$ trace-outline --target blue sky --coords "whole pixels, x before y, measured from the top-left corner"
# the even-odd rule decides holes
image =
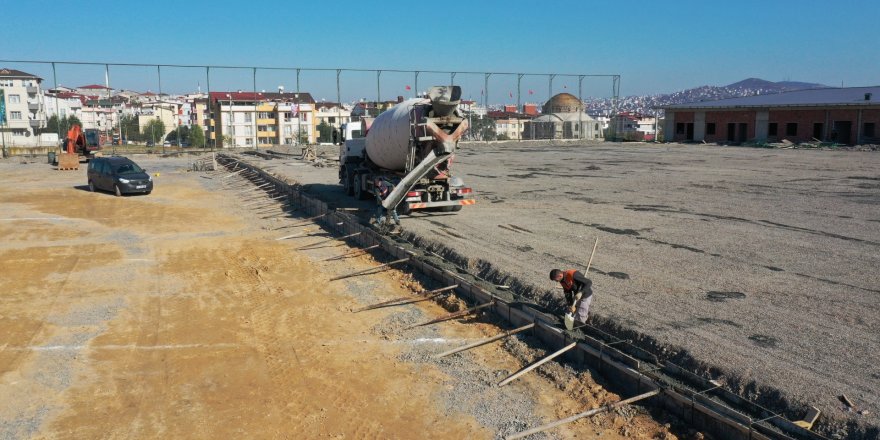
[[[452,2],[361,1],[163,1],[44,1],[12,2],[4,8],[0,59],[47,60],[214,65],[521,72],[530,73],[622,74],[621,95],[663,93],[704,85],[725,85],[751,76],[776,81],[787,79],[847,86],[880,84],[880,56],[876,55],[880,32],[874,25],[880,12],[880,2],[855,0],[839,1],[628,1],[487,1]],[[156,91],[158,87],[156,69],[111,67],[112,87]],[[551,92],[577,92],[577,80],[558,76],[549,90],[547,77],[526,77],[522,84],[523,100],[543,100]],[[163,92],[182,92],[206,86],[204,69],[168,69],[162,69]],[[377,97],[375,73],[343,73],[342,100]],[[303,72],[300,86],[318,99],[335,100],[335,72]],[[251,70],[216,70],[212,72],[212,90],[253,89],[253,75]],[[104,82],[103,67],[74,67],[58,66],[59,84],[70,85]],[[257,90],[296,89],[293,71],[259,71]],[[492,76],[488,90],[493,102],[515,102],[516,77]],[[405,85],[413,85],[412,74],[384,73],[381,79],[382,99],[406,93]],[[478,100],[484,87],[481,75],[458,75],[455,81],[463,86],[465,95]],[[587,79],[583,96],[606,96],[611,93],[610,79]],[[48,66],[3,62],[4,66],[36,73],[53,82]],[[448,75],[421,74],[419,87],[448,82]]]

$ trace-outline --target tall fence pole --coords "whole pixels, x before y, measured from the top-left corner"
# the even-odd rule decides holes
[[[418,81],[420,72],[415,70],[414,75],[414,97],[418,97]]]
[[[380,84],[382,70],[378,70],[376,71],[377,77],[377,97],[376,99],[377,103],[382,101],[381,100],[381,82]]]
[[[524,74],[520,73],[518,74],[517,75],[517,112],[521,112],[521,81],[524,75]]]
[[[337,135],[334,143],[341,142],[341,135],[342,137],[341,128],[341,109],[342,105],[341,100],[341,77],[342,69],[336,69],[336,80],[337,102],[337,123],[340,129]],[[335,127],[333,131],[336,131]],[[331,141],[334,141],[331,137]]]
[[[582,116],[586,109],[584,103],[582,96],[582,91],[584,76],[580,75],[578,78],[578,96],[579,104],[581,108],[578,114],[578,138],[583,140],[585,129],[584,131]]]
[[[297,111],[295,115],[297,119],[297,137],[295,145],[299,145],[301,141],[301,128],[302,122],[300,114],[301,110],[299,105],[302,101],[299,96],[300,92],[300,79],[301,69],[297,67],[296,72],[296,93],[295,97],[296,103],[295,103]]]
[[[161,65],[157,65],[158,93],[159,115],[161,115],[156,118],[161,120],[161,116],[163,108],[162,105],[162,92],[161,69]],[[160,142],[162,143],[162,147],[163,155],[166,153],[164,139],[164,134],[162,132]],[[151,133],[153,142],[155,143],[155,134],[154,132],[155,128],[151,128]]]
[[[257,69],[253,68],[253,87],[254,109],[253,121],[254,127],[254,150],[258,149],[258,127],[257,123],[258,119],[258,104],[256,83],[256,79]]]
[[[55,93],[55,113],[57,124],[58,136],[60,141],[62,140],[61,123],[60,109],[59,105],[58,92],[59,94],[56,67],[56,63],[52,62],[53,79],[54,83]]]
[[[210,127],[206,127],[211,138],[209,139],[211,146],[212,152],[216,147],[216,143],[217,131],[216,127],[217,125],[214,119],[211,100],[210,72],[210,66],[205,66],[206,70],[207,92],[207,106],[208,116],[207,120],[210,124]]]

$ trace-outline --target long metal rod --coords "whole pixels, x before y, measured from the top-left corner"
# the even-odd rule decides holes
[[[592,416],[604,412],[610,411],[625,405],[649,398],[657,395],[661,393],[660,388],[652,391],[594,409],[590,410],[547,424],[505,437],[506,440],[513,440],[523,438],[536,433],[542,432],[555,427],[575,421],[582,418]]]
[[[53,76],[55,92],[55,114],[57,122],[57,127],[59,139],[63,139],[61,131],[62,127],[61,120],[58,94],[58,85],[56,69],[56,63],[53,62],[52,65]]]
[[[531,371],[549,361],[563,354],[577,345],[577,342],[573,342],[557,351],[523,368],[500,382],[499,382],[498,386],[503,386],[523,375]]]
[[[175,68],[195,68],[210,67],[216,69],[252,69],[292,71],[298,70],[309,71],[334,71],[339,70],[357,72],[375,72],[378,68],[298,67],[258,66],[226,65],[184,64],[155,64],[133,63],[117,63],[82,61],[23,60],[0,59],[1,63],[15,63],[48,64],[52,63],[70,65],[95,65],[102,66],[106,64],[113,66],[146,67],[157,66]],[[547,76],[548,73],[487,72],[473,71],[456,71],[455,73],[472,75],[489,73],[495,75],[517,75],[521,74],[527,76]],[[383,69],[381,71],[397,73],[410,73],[449,74],[453,71],[426,70]],[[587,77],[619,77],[620,74],[583,74]],[[575,73],[555,73],[556,76],[576,77],[582,75]]]
[[[356,233],[350,234],[344,236],[331,238],[313,243],[301,246],[295,249],[298,250],[303,250],[315,246],[329,242],[345,240],[346,239],[357,236],[361,234],[361,231]]]
[[[241,205],[242,207],[246,207],[255,205],[259,205],[261,203],[267,203],[273,201],[282,199],[289,196],[285,194],[283,195],[268,199],[262,199],[262,197],[258,198],[260,199],[255,202],[252,202]]]
[[[437,359],[484,345],[506,338],[526,330],[533,328],[536,325],[533,323],[528,324],[512,330],[506,331],[496,336],[472,343],[435,355],[434,358]]]
[[[406,330],[414,328],[433,324],[446,321],[470,314],[478,310],[491,306],[495,304],[494,300],[486,303],[475,306],[462,311],[456,312],[451,313],[429,321],[423,323],[412,325],[403,329]]]
[[[211,99],[210,71],[210,67],[206,66],[207,97],[207,108],[208,116],[207,120],[208,120],[211,126],[205,128],[208,132],[210,137],[209,139],[211,146],[212,152],[216,147],[216,125],[214,121]]]
[[[396,298],[356,309],[351,312],[355,313],[393,305],[395,306],[408,304],[434,298],[436,296],[458,287],[460,285],[456,284],[455,285],[433,290],[416,293],[417,298],[414,299],[412,295]]]
[[[325,216],[329,214],[330,213],[326,213],[320,215],[304,219],[303,220],[303,221],[310,222],[317,219]],[[304,226],[310,224],[308,223],[299,223],[301,224],[287,226],[287,227],[291,227]]]
[[[356,256],[367,253],[369,250],[376,249],[382,245],[373,245],[363,249],[358,249],[351,251],[345,253],[337,256],[327,258],[321,261],[330,261],[340,259],[350,258]]]
[[[258,149],[258,112],[258,102],[256,88],[256,79],[257,69],[253,67],[253,83],[254,105],[254,113],[253,118],[254,126],[253,124],[254,132],[254,150]]]
[[[363,270],[332,278],[327,281],[334,281],[352,277],[360,275],[364,275],[368,274],[377,273],[378,270],[388,268],[394,265],[409,261],[411,258],[404,258],[387,263],[368,269]]]
[[[247,169],[243,169],[236,172],[234,172],[223,177],[220,179],[226,179],[226,178],[234,176],[245,171]]]
[[[248,189],[240,192],[237,194],[243,194],[248,192],[253,191],[269,186],[273,184],[272,182],[268,182],[254,188]]]

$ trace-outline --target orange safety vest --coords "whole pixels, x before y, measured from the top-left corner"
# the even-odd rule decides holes
[[[560,282],[562,286],[565,291],[570,291],[574,289],[574,275],[578,270],[573,269],[564,272],[564,276]]]

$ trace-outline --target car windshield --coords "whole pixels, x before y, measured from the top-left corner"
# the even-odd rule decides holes
[[[143,173],[143,171],[137,164],[133,163],[125,163],[120,165],[116,169],[116,174],[121,175],[126,175]]]

